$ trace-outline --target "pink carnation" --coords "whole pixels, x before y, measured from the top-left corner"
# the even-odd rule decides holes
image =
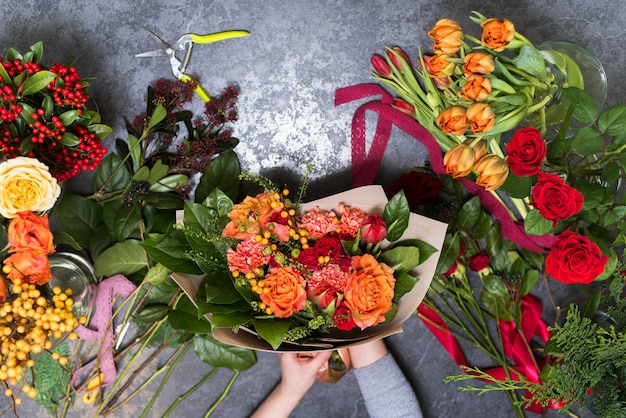
[[[350,208],[342,204],[339,204],[338,209],[340,216],[339,228],[341,236],[347,236],[354,238],[361,227],[363,223],[367,217],[367,214],[362,210],[358,208]]]
[[[245,274],[252,271],[256,268],[265,265],[270,261],[270,256],[263,255],[263,245],[255,240],[252,236],[247,238],[238,244],[235,250],[229,248],[227,252],[227,258],[230,271],[238,271]]]
[[[320,289],[332,289],[336,292],[343,292],[348,279],[348,274],[335,265],[329,265],[314,272],[308,279],[309,286]]]
[[[298,224],[298,227],[305,229],[307,231],[309,239],[318,239],[331,232],[336,230],[338,221],[336,215],[332,212],[320,210],[319,207],[315,207],[315,208],[305,213]]]

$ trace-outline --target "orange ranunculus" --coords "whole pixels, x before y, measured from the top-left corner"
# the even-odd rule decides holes
[[[394,293],[395,279],[393,270],[384,263],[380,263],[369,253],[362,256],[356,256],[352,257],[351,271],[344,292],[344,301],[352,313],[354,321],[362,330],[385,321],[385,314],[391,310]]]
[[[272,268],[263,280],[264,286],[262,287],[270,290],[260,294],[261,301],[269,306],[275,316],[279,318],[285,318],[304,309],[306,302],[305,280],[290,267],[283,268],[279,267],[277,268]]]
[[[475,157],[474,150],[468,145],[464,144],[460,144],[455,146],[446,153],[444,157],[444,165],[446,169],[446,173],[451,175],[454,178],[463,177],[471,173],[473,167],[475,162]]]
[[[455,64],[447,59],[447,57],[440,55],[436,55],[432,56],[424,56],[424,62],[425,62],[428,74],[430,77],[435,79],[447,77],[453,73],[455,68]]]
[[[466,115],[467,119],[472,131],[477,134],[487,132],[492,129],[495,123],[495,115],[491,107],[485,103],[474,103],[467,108]]]
[[[19,279],[23,282],[39,285],[47,283],[52,277],[49,260],[47,254],[39,254],[29,250],[25,250],[12,254],[4,260],[4,264],[10,267],[10,272],[6,275],[9,279],[14,280]]]
[[[492,18],[484,20],[481,24],[483,30],[481,41],[482,45],[492,48],[495,52],[500,52],[504,50],[514,38],[515,32],[514,24],[507,19],[499,19]]]
[[[489,75],[494,71],[495,67],[495,61],[494,57],[490,54],[486,52],[482,51],[478,51],[467,54],[464,59],[463,70],[466,77],[469,77],[471,75]]]
[[[0,302],[4,302],[8,293],[7,283],[6,282],[4,277],[0,276]]]
[[[462,88],[460,92],[460,96],[464,99],[469,101],[478,102],[486,100],[489,96],[491,92],[491,82],[488,78],[481,76],[477,75],[473,75],[469,77],[468,76],[466,84]]]
[[[455,54],[461,48],[464,37],[463,31],[458,23],[449,19],[440,19],[428,34],[434,41],[434,45],[433,49],[436,54]]]
[[[469,126],[466,115],[466,108],[456,105],[445,109],[437,116],[436,123],[442,130],[443,132],[455,135],[461,135],[466,131]]]
[[[254,197],[248,196],[240,203],[235,205],[228,215],[231,220],[223,230],[222,235],[228,237],[242,239],[255,234],[266,228],[270,221],[272,213],[274,210],[271,205],[274,197],[267,191]]]
[[[20,212],[11,221],[8,227],[8,240],[11,247],[9,252],[19,252],[29,250],[39,254],[49,254],[54,252],[53,235],[49,229],[48,215],[39,216],[32,212]]]
[[[509,168],[505,160],[499,156],[494,154],[486,154],[476,162],[474,168],[478,175],[476,182],[478,185],[483,187],[487,190],[494,190],[501,186],[506,181],[509,172]]]

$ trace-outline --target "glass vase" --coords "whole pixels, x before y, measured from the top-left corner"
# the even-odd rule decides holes
[[[551,40],[537,46],[545,60],[548,70],[554,78],[557,87],[552,99],[545,108],[546,128],[545,139],[554,139],[558,133],[567,111],[567,107],[561,102],[561,93],[564,88],[576,87],[588,93],[597,106],[598,114],[603,110],[607,97],[607,81],[605,71],[601,63],[595,55],[585,48],[573,42],[561,40]],[[576,130],[585,125],[577,120],[572,120],[565,137],[571,137]]]

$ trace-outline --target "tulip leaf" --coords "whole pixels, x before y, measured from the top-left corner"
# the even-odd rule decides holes
[[[401,238],[402,235],[408,226],[410,215],[410,211],[408,202],[404,193],[405,192],[401,190],[389,200],[383,211],[383,219],[388,227],[387,240],[391,242],[396,241]]]
[[[546,76],[546,67],[544,59],[540,51],[532,45],[523,45],[520,49],[518,56],[513,59],[514,64],[519,68],[536,77],[541,80],[545,80]]]

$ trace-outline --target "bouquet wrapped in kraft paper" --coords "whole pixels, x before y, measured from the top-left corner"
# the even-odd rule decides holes
[[[179,223],[190,247],[186,254],[196,262],[203,274],[173,273],[172,277],[184,291],[196,308],[212,325],[213,336],[221,342],[240,347],[265,351],[310,351],[331,350],[360,344],[401,332],[403,322],[413,314],[426,294],[436,269],[447,228],[446,224],[410,212],[403,191],[388,200],[381,186],[364,186],[308,203],[291,201],[288,190],[278,190],[264,184],[265,191],[234,205],[224,194],[214,193],[202,204],[187,204]]]

